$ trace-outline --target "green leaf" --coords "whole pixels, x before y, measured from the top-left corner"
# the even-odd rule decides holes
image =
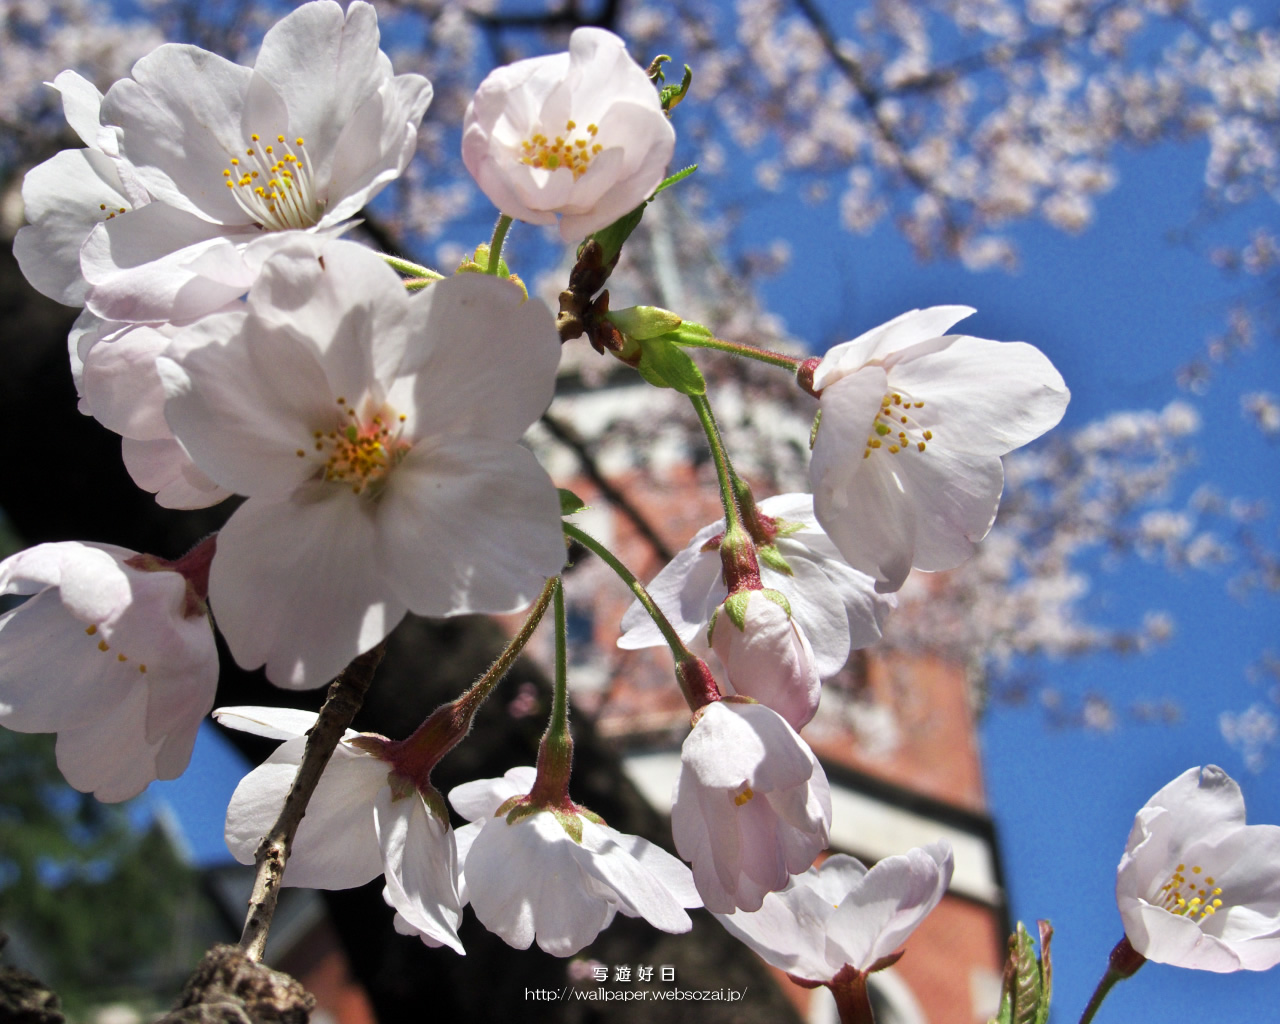
[[[698,168],[697,163],[686,167],[665,179],[658,185],[653,194],[655,196],[667,188],[683,180],[695,172]]]
[[[1022,923],[1018,923],[1016,933],[1009,938],[1009,956],[1004,972],[1000,1012],[989,1024],[1047,1024],[1050,1006],[1052,969],[1049,950],[1052,931],[1049,921],[1038,921],[1041,947],[1041,957],[1036,956],[1035,942]]]
[[[600,244],[602,251],[602,262],[607,268],[616,259],[623,245],[641,221],[645,207],[659,192],[690,175],[697,169],[697,165],[692,165],[672,175],[659,184],[652,195],[644,202],[608,226],[590,236]]]
[[[666,85],[660,91],[660,101],[664,111],[668,113],[684,99],[691,85],[692,73],[690,66],[686,64],[684,68],[684,73],[681,83],[677,85]]]
[[[558,488],[561,516],[568,516],[584,510],[588,507],[582,499],[569,489],[563,488]]]
[[[703,376],[691,357],[676,345],[663,339],[651,339],[642,343],[639,363],[636,368],[647,381],[658,387],[672,388],[683,394],[693,396],[705,394],[706,386]]]

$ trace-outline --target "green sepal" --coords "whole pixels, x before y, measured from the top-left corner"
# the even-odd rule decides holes
[[[760,563],[779,573],[789,576],[793,576],[794,572],[789,564],[775,545],[757,546],[757,556]]]
[[[393,802],[403,799],[416,792],[416,788],[412,780],[407,777],[396,772],[388,772],[387,780]]]
[[[703,325],[690,321],[682,321],[680,325],[669,333],[670,340],[686,344],[703,342],[713,337],[713,332]]]
[[[1050,948],[1052,929],[1048,921],[1042,920],[1038,923],[1041,949],[1040,957],[1036,956],[1035,942],[1022,923],[1018,923],[1016,933],[1009,938],[1009,955],[1004,971],[1000,1009],[998,1015],[989,1024],[1048,1024],[1052,984]]]
[[[646,381],[658,387],[671,388],[685,395],[696,396],[704,395],[706,391],[705,379],[692,358],[675,344],[663,339],[650,339],[642,343],[639,361],[635,367]]]
[[[684,72],[681,83],[677,85],[666,85],[660,91],[659,96],[662,107],[669,114],[685,97],[690,87],[692,79],[692,70],[687,63],[684,67]]]
[[[606,267],[610,267],[617,258],[623,245],[641,221],[645,207],[659,192],[685,178],[697,169],[697,165],[691,165],[672,175],[659,184],[652,195],[641,204],[601,230],[589,236],[598,242],[602,251],[601,263]],[[577,254],[581,256],[581,246]]]
[[[735,626],[741,631],[745,631],[745,616],[752,592],[748,590],[740,590],[728,596],[721,606],[725,611]]]
[[[585,502],[573,492],[566,488],[558,488],[561,517],[580,512],[588,508]]]
[[[779,518],[774,518],[774,526],[776,531],[775,540],[789,537],[805,529],[807,525],[801,522],[790,521]]]
[[[822,416],[822,410],[820,407],[815,416],[811,430],[809,440],[809,448],[812,451],[816,442]]]
[[[680,328],[684,322],[678,314],[659,307],[649,306],[634,306],[608,312],[605,317],[627,336],[642,341],[666,335]]]
[[[762,596],[776,604],[784,610],[787,614],[788,618],[792,618],[792,614],[789,602],[785,595],[775,589],[765,588],[759,592]]]
[[[576,843],[580,845],[582,840],[583,827],[581,817],[577,814],[554,808],[548,808],[568,836]]]

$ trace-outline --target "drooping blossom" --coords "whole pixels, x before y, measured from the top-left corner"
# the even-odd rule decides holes
[[[738,698],[728,698],[703,707],[682,747],[681,770],[673,794],[672,827],[677,853],[691,865],[697,889],[709,911],[731,914],[735,909],[758,910],[766,893],[783,889],[792,874],[805,870],[827,845],[831,818],[830,790],[825,774],[808,746],[780,716],[766,706]]]
[[[192,45],[165,44],[135,63],[131,77],[115,82],[102,100],[100,115],[120,154],[152,201],[97,224],[80,250],[81,269],[89,285],[87,307],[104,318],[121,321],[186,320],[218,308],[247,291],[263,262],[295,230],[331,234],[345,230],[361,207],[404,170],[414,152],[419,124],[433,93],[429,81],[417,75],[393,75],[389,59],[381,51],[374,7],[353,1],[345,12],[334,0],[313,0],[290,13],[266,33],[253,68],[243,67]]]
[[[692,927],[685,909],[702,905],[687,867],[660,848],[639,837],[617,832],[591,813],[541,808],[528,813],[509,809],[534,786],[536,769],[520,766],[495,779],[480,780],[457,787],[448,796],[455,809],[472,822],[458,833],[465,893],[482,924],[515,948],[526,949],[536,940],[539,947],[552,955],[571,956],[596,938],[619,911],[629,917],[641,917],[660,930],[682,934]]]
[[[827,352],[812,370],[811,390],[820,396],[821,407],[810,469],[816,517],[850,565],[874,577],[878,591],[897,591],[913,566],[928,571],[951,569],[968,558],[993,523],[1003,485],[1001,456],[1041,435],[1061,419],[1070,395],[1060,375],[1040,350],[1021,342],[1005,343],[946,333],[954,323],[975,311],[959,305],[911,311]]]
[[[730,638],[738,654],[727,674],[730,687],[779,711],[795,729],[808,721],[817,705],[817,680],[835,674],[846,664],[850,651],[879,641],[882,625],[896,598],[876,593],[871,577],[850,567],[815,521],[810,494],[784,494],[759,501],[758,510],[775,534],[771,544],[757,550],[762,585],[783,595],[791,612],[786,618],[757,601],[750,602],[772,628],[732,636],[719,627],[722,640],[716,650],[723,668]],[[728,595],[717,546],[724,520],[703,527],[648,586],[649,593],[686,643],[705,649],[709,623]],[[635,601],[623,616],[620,648],[635,649],[664,644],[663,637],[639,603]],[[757,660],[760,645],[775,650],[774,656]],[[797,685],[787,684],[788,679],[804,681]]]
[[[217,652],[204,602],[183,575],[148,556],[110,545],[63,542],[38,545],[0,562],[0,594],[32,595],[21,605],[0,618],[0,725],[21,732],[57,732],[56,756],[59,769],[72,786],[110,803],[138,795],[152,780],[176,778],[186,768],[201,721],[212,707],[218,674]]]
[[[173,325],[122,324],[103,320],[83,310],[68,338],[73,379],[79,396],[79,409],[122,437],[122,460],[133,481],[141,488],[155,494],[157,503],[166,508],[190,509],[208,507],[228,497],[230,492],[218,486],[197,468],[181,445],[175,440],[164,416],[165,392],[155,360],[166,351],[177,326]]]
[[[22,185],[23,211],[28,222],[14,237],[14,254],[25,277],[38,292],[69,306],[83,305],[87,286],[81,271],[79,254],[82,246],[96,225],[145,205],[151,200],[128,161],[121,158],[115,133],[100,124],[99,113],[103,97],[96,87],[73,71],[63,71],[50,84],[61,94],[66,120],[88,148],[62,151],[28,171]]]
[[[743,590],[733,595],[720,607],[711,627],[711,644],[723,667],[732,692],[750,697],[777,712],[798,731],[813,718],[819,703],[821,682],[812,648],[803,630],[794,619],[784,597],[774,590]]]
[[[387,741],[346,730],[321,776],[294,837],[283,885],[327,889],[358,887],[385,873],[384,899],[432,945],[447,945],[461,955],[465,953],[456,932],[462,916],[458,889],[458,857],[454,832],[408,780],[396,775],[391,764],[372,753]],[[318,717],[314,713],[282,708],[236,707],[216,710],[215,719],[228,727],[285,742],[239,783],[228,806],[225,832],[228,848],[239,863],[253,864],[257,847],[276,822],[304,755],[306,734]]]
[[[674,149],[675,135],[648,75],[627,53],[623,40],[601,28],[578,28],[571,34],[569,52],[522,60],[494,70],[483,81],[465,112],[462,160],[482,190],[500,211],[520,221],[551,225],[560,214],[560,235],[572,243],[610,224],[645,201],[662,180]]]
[[[1129,944],[1143,958],[1176,966],[1219,972],[1268,969],[1280,962],[1280,825],[1246,825],[1245,805],[1239,786],[1221,769],[1213,765],[1187,770],[1157,792],[1137,814],[1117,871],[1116,898]]]
[[[838,853],[795,877],[784,891],[767,894],[759,910],[715,915],[725,928],[771,964],[798,979],[822,983],[830,982],[847,966],[866,972],[893,955],[942,898],[951,880],[954,858],[949,844],[942,841],[878,861],[870,870],[853,857]]]
[[[198,468],[219,485],[249,498],[222,529],[210,581],[210,598],[219,626],[239,664],[250,668],[265,664],[268,677],[281,686],[319,686],[387,635],[408,610],[430,616],[513,611],[528,604],[564,562],[557,490],[519,438],[551,401],[560,345],[549,310],[508,282],[475,273],[444,280],[411,297],[377,254],[353,243],[331,241],[317,259],[307,239],[268,262],[242,310],[208,316],[179,332],[159,364],[166,383],[166,420]]]

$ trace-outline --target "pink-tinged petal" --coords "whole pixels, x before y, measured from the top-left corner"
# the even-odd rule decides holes
[[[733,935],[752,949],[770,964],[796,977],[822,982],[831,980],[837,972],[827,962],[825,954],[825,926],[835,908],[808,887],[810,879],[803,875],[790,891],[765,896],[759,909],[754,912],[739,910],[731,914],[716,914],[717,920]]]
[[[731,685],[736,693],[751,697],[775,711],[797,731],[809,722],[816,712],[821,694],[821,684],[810,643],[785,609],[756,590],[749,595],[741,630],[723,609],[715,622],[712,645],[724,665]]]
[[[220,487],[197,467],[180,443],[173,438],[140,442],[126,437],[122,442],[122,460],[132,480],[142,489],[154,494],[158,505],[163,507],[177,509],[195,509],[209,507],[223,501],[233,493],[229,490]]]
[[[90,793],[103,802],[120,802],[136,796],[158,777],[155,762],[160,743],[148,744],[143,733],[146,698],[145,688],[137,687],[130,691],[126,698],[105,709],[95,721],[75,727],[61,729],[54,749],[59,770],[74,789]]]
[[[228,235],[222,227],[201,220],[192,214],[163,203],[152,203],[95,226],[80,251],[81,270],[90,287],[85,301],[89,309],[105,319],[128,322],[191,320],[218,309],[245,293],[254,279],[234,243],[248,240],[247,236]]]
[[[364,510],[361,497],[323,483],[314,483],[279,501],[253,498],[238,509],[220,533],[210,577],[210,599],[216,620],[239,664],[250,669],[265,664],[268,678],[279,686],[304,689],[322,685],[337,675],[349,662],[381,641],[405,614],[406,607],[391,594],[374,564],[378,529]],[[325,552],[324,559],[314,557],[315,552]]]
[[[82,374],[83,396],[95,419],[114,432],[138,440],[158,440],[172,437],[164,415],[165,393],[155,360],[169,345],[169,336],[152,327],[140,325],[121,333],[112,340],[93,345],[85,357]]]
[[[954,450],[980,455],[1002,455],[1031,441],[1059,423],[1071,396],[1060,374],[1045,355],[1031,345],[1019,342],[999,342],[963,336],[954,338],[947,347],[915,360],[905,356],[891,371],[891,386],[925,401],[924,411],[933,414],[945,427],[937,432],[939,440]]]
[[[501,613],[525,607],[537,596],[548,578],[560,573],[565,557],[557,494],[547,475],[530,452],[513,443],[450,436],[419,443],[392,472],[376,507],[376,547],[378,568],[399,600],[419,614],[437,616],[478,612]],[[424,545],[423,538],[437,538],[437,543]]]
[[[897,950],[940,901],[950,883],[953,867],[952,851],[947,843],[938,843],[928,847],[913,849],[904,855],[889,857],[877,863],[841,903],[828,922],[828,939],[838,949],[842,962],[866,971],[879,960]]]
[[[862,478],[873,463],[878,463],[883,453],[874,450],[870,457],[864,458],[875,420],[888,386],[888,378],[880,367],[866,366],[841,379],[824,392],[821,408],[821,420],[814,443],[810,471],[816,516],[828,534],[833,533],[828,519],[834,515],[845,515],[850,493],[866,486]]]
[[[417,373],[416,397],[418,409],[414,431],[418,437],[460,434],[516,442],[552,401],[561,350],[552,315],[541,301],[524,300],[519,289],[509,282],[478,274],[464,274],[438,282],[412,302],[417,344],[411,348],[403,371]]]
[[[457,889],[458,859],[452,830],[429,811],[420,796],[414,793],[398,800],[392,798],[390,787],[383,787],[378,793],[374,806],[374,820],[384,860],[388,901],[415,930],[429,939],[431,945],[445,944],[461,955],[466,955],[456,931],[461,921],[461,909]]]
[[[277,131],[304,137],[309,152],[326,155],[335,151],[340,133],[355,111],[390,73],[379,50],[379,33],[375,10],[366,3],[352,3],[345,15],[340,5],[328,1],[301,5],[275,25],[265,34],[253,71],[267,79],[280,94],[288,98],[289,126],[258,128],[244,127],[249,131]]]
[[[88,286],[81,272],[80,249],[97,224],[133,206],[125,196],[115,165],[106,155],[90,150],[63,150],[28,172],[23,181],[23,207],[29,225],[20,229],[14,239],[14,254],[26,279],[39,293],[67,305],[83,305]]]
[[[275,358],[301,359],[305,350],[322,366],[326,386],[313,385],[325,404],[323,415],[332,420],[337,396],[353,403],[372,386],[385,389],[402,370],[406,347],[406,323],[417,318],[399,277],[375,252],[359,244],[296,232],[268,235],[249,248],[276,246],[271,256],[263,266],[248,301],[252,333],[274,333],[274,344],[287,345],[299,351],[291,357],[277,353]],[[276,389],[288,395],[286,374],[277,380]]]
[[[213,712],[213,718],[222,726],[266,738],[284,741],[304,736],[314,725],[319,718],[315,712],[279,707],[238,706],[219,708]]]
[[[386,763],[340,742],[321,777],[297,831],[284,878],[284,885],[338,890],[362,885],[383,873],[383,863],[374,822],[373,806],[380,790],[384,788],[389,767]],[[276,822],[303,755],[306,739],[300,736],[283,743],[269,758],[241,781],[231,799],[226,818],[226,842],[233,856],[241,863],[253,864],[257,847]]]
[[[811,869],[801,878],[797,878],[797,887],[802,885],[814,892],[834,911],[850,892],[858,886],[868,871],[867,867],[854,857],[843,854],[832,854],[819,867]]]
[[[925,571],[940,571],[956,567],[971,556],[977,543],[985,537],[994,521],[1003,487],[1003,466],[997,457],[956,452],[944,447],[931,446],[925,453],[906,451],[894,466],[896,478],[904,492],[900,504],[912,510],[916,522],[915,546],[910,563]]]
[[[340,413],[315,350],[287,328],[268,328],[242,312],[206,317],[177,333],[168,357],[157,361],[158,370],[168,396],[165,413],[172,430],[200,468],[220,485],[240,494],[282,495],[321,472],[324,453],[314,450],[314,431],[332,429]]]
[[[672,933],[681,933],[691,930],[692,923],[676,895],[663,884],[659,877],[649,871],[624,847],[618,843],[602,828],[584,820],[582,845],[574,843],[566,848],[584,874],[594,877],[615,895],[620,908],[629,916],[642,917],[655,928]]]
[[[719,555],[716,551],[703,552],[701,546],[724,527],[721,523],[704,527],[659,573],[646,587],[651,597],[667,617],[672,626],[686,643],[705,630],[710,614],[727,596],[727,589],[723,582]],[[638,602],[633,602],[624,615],[621,623],[623,632],[616,645],[624,649],[638,649],[665,644],[665,640],[650,616]]]
[[[85,621],[70,615],[53,587],[33,597],[18,608],[0,617],[0,725],[18,732],[53,732],[92,723],[126,698],[135,686],[135,672],[109,671],[104,674],[104,666],[114,669],[109,655],[98,648],[99,638],[87,636]]]
[[[818,677],[827,678],[843,668],[850,655],[850,617],[872,602],[862,593],[854,594],[855,603],[852,607],[846,606],[845,595],[835,586],[825,568],[809,558],[807,550],[801,545],[784,540],[779,542],[778,549],[791,567],[793,575],[786,577],[762,565],[762,581],[766,587],[779,590],[787,597],[795,623],[810,649],[814,669]],[[866,595],[874,594],[872,582],[864,575]],[[845,567],[850,576],[856,575]],[[873,624],[875,616],[868,616]]]
[[[116,546],[69,541],[41,544],[18,553],[0,563],[0,594],[34,594],[48,586],[63,587],[61,599],[71,614],[91,624],[114,618],[127,606],[130,593],[128,579],[118,563],[134,553]]]
[[[815,508],[830,538],[846,561],[854,568],[873,577],[877,591],[892,592],[900,588],[910,571],[917,540],[918,529],[913,508],[904,498],[903,482],[891,469],[882,465],[883,459],[873,458],[859,476],[857,485],[848,492],[839,508],[829,511],[822,493],[815,494]]]
[[[814,374],[814,388],[821,392],[867,363],[891,361],[894,355],[905,349],[942,338],[954,324],[974,313],[975,309],[965,306],[937,306],[905,313],[848,342],[837,345],[828,350]]]
[[[102,127],[99,117],[103,96],[94,84],[74,71],[65,70],[56,76],[51,84],[61,95],[64,115],[69,125],[87,146],[93,149],[99,149]]]
[[[106,93],[101,112],[102,123],[121,127],[120,144],[122,154],[137,170],[138,176],[151,194],[169,205],[215,223],[249,225],[249,219],[230,196],[222,174],[231,156],[242,152],[247,142],[242,133],[244,106],[252,71],[217,55],[190,45],[166,44],[135,63],[131,79],[120,80]]]
[[[536,777],[536,769],[531,766],[519,766],[508,770],[502,778],[477,780],[458,786],[451,790],[448,797],[450,803],[459,814],[471,821],[476,821],[493,816],[498,807],[513,797],[528,794]]]

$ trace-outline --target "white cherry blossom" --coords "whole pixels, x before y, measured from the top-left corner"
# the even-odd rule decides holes
[[[388,57],[380,51],[377,18],[372,5],[353,1],[346,12],[333,0],[313,0],[282,19],[265,35],[253,68],[243,67],[192,45],[165,44],[137,62],[130,77],[113,84],[102,101],[101,122],[112,128],[120,153],[154,201],[97,225],[80,251],[89,308],[104,318],[125,321],[185,320],[216,309],[246,292],[264,262],[294,230],[332,234],[346,229],[362,206],[405,168],[414,152],[419,124],[433,93],[429,81],[417,75],[393,75]]]
[[[268,678],[282,686],[320,686],[389,633],[408,610],[432,616],[513,611],[527,605],[562,565],[565,555],[556,490],[534,456],[517,441],[550,402],[561,347],[549,310],[507,281],[471,273],[440,281],[412,297],[378,255],[354,243],[330,242],[318,259],[307,239],[266,265],[243,311],[210,315],[179,332],[159,365],[165,378],[167,422],[197,467],[218,485],[249,497],[222,529],[210,579],[210,601],[233,655],[246,668],[265,664]]]
[[[0,725],[21,732],[57,732],[56,756],[59,768],[71,786],[111,803],[138,795],[152,780],[177,778],[187,766],[200,723],[212,706],[218,677],[217,651],[205,606],[180,573],[166,569],[151,557],[110,545],[62,542],[38,545],[0,562],[0,593],[31,595],[22,605],[0,617]]]
[[[682,747],[681,770],[673,794],[672,827],[677,853],[691,864],[697,889],[709,911],[731,914],[735,909],[758,910],[766,893],[783,889],[792,874],[805,870],[827,845],[831,818],[830,789],[825,774],[810,749],[781,716],[763,705],[730,698],[704,706]]]
[[[1117,871],[1116,898],[1131,948],[1147,959],[1176,966],[1219,972],[1268,969],[1280,962],[1280,825],[1246,825],[1245,805],[1239,786],[1221,769],[1213,765],[1187,770],[1154,794],[1137,815]]]
[[[575,242],[611,223],[645,201],[662,180],[674,149],[675,136],[654,86],[642,68],[631,59],[622,40],[601,28],[578,28],[571,34],[569,52],[522,60],[494,70],[483,81],[465,112],[462,160],[482,190],[502,213],[533,224],[553,224],[560,214],[560,233],[565,242]]]
[[[685,909],[702,905],[687,867],[645,839],[616,831],[580,809],[542,809],[508,818],[506,812],[514,799],[529,794],[537,773],[533,767],[511,768],[502,778],[475,781],[455,788],[448,796],[455,809],[472,822],[459,831],[459,849],[465,850],[462,868],[466,895],[482,924],[515,948],[526,949],[536,939],[538,946],[552,955],[570,956],[586,946],[612,921],[616,913],[642,918],[660,930],[682,934],[692,927]]]
[[[778,532],[773,544],[774,551],[759,559],[762,585],[785,595],[793,618],[810,645],[819,677],[826,678],[843,668],[851,651],[878,642],[884,621],[896,602],[895,596],[875,593],[873,579],[849,566],[815,520],[811,494],[783,494],[759,501],[758,510],[777,524]],[[711,617],[727,596],[719,553],[711,543],[725,528],[722,520],[700,529],[686,547],[648,584],[649,593],[686,643],[703,643]],[[665,644],[661,634],[638,602],[634,602],[623,616],[619,648],[634,649]]]
[[[954,858],[949,844],[942,841],[878,861],[870,870],[853,857],[837,853],[792,879],[786,890],[766,895],[759,911],[715,915],[726,929],[774,966],[799,979],[823,983],[832,981],[847,965],[865,973],[893,954],[941,900],[951,880]]]
[[[958,321],[974,312],[970,307],[944,306],[912,311],[828,351],[813,371],[812,388],[822,402],[810,469],[816,517],[850,565],[874,577],[878,591],[897,591],[913,566],[928,571],[951,569],[968,558],[993,524],[1003,485],[1001,456],[1046,432],[1062,418],[1070,395],[1060,375],[1040,350],[1021,342],[1004,343],[945,333]]]
[[[99,124],[99,111],[103,96],[92,84],[73,71],[63,71],[49,84],[61,94],[65,117],[88,148],[61,151],[28,172],[22,183],[23,210],[29,224],[18,231],[14,239],[14,254],[27,280],[41,293],[64,304],[76,306],[84,304],[87,285],[81,273],[79,253],[89,235],[98,223],[110,220],[148,203],[150,198],[127,161],[120,158],[114,134]]]
[[[375,744],[361,744],[362,734],[347,729],[322,774],[296,832],[283,879],[283,885],[327,889],[358,887],[386,873],[386,901],[430,939],[430,945],[447,945],[461,955],[465,953],[456,932],[461,919],[456,838],[447,821],[442,821],[408,780],[395,775],[393,765],[371,752],[383,738],[374,736]],[[313,713],[284,708],[236,707],[219,709],[213,715],[222,725],[285,742],[239,783],[228,806],[225,835],[228,848],[239,863],[253,864],[259,843],[276,822],[299,768],[306,745],[306,733],[319,717]]]

